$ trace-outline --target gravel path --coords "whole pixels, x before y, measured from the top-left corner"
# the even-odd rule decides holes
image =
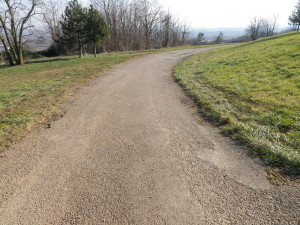
[[[51,128],[38,129],[12,148],[3,153],[0,159],[0,224],[6,225],[13,224],[180,224],[300,224],[300,189],[298,184],[278,187],[270,184],[260,163],[246,155],[243,149],[222,136],[219,131],[202,120],[179,86],[171,78],[172,67],[178,62],[189,55],[211,49],[186,50],[147,56],[119,66],[80,90],[74,101],[67,106],[65,116],[52,123]]]

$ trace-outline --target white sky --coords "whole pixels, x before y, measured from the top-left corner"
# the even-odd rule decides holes
[[[288,18],[298,1],[299,0],[158,0],[166,9],[169,8],[171,12],[177,15],[181,18],[186,18],[187,22],[194,28],[223,28],[246,27],[253,16],[259,16],[265,18],[272,18],[276,15],[278,15],[278,23],[280,27],[284,27],[288,26]]]

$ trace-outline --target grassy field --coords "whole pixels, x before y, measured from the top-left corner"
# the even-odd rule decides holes
[[[202,113],[217,122],[225,133],[236,139],[241,140],[249,146],[253,153],[261,157],[269,165],[275,166],[290,174],[300,174],[300,43],[300,33],[293,32],[239,45],[219,49],[194,56],[177,66],[174,70],[174,77],[186,90],[189,95],[193,97],[198,104]]]
[[[183,46],[181,47],[125,53],[106,54],[102,54],[95,58],[92,56],[86,56],[80,59],[77,57],[69,57],[47,58],[29,61],[26,65],[13,67],[4,66],[0,66],[0,152],[9,147],[13,143],[17,141],[33,129],[46,123],[54,114],[58,112],[59,105],[66,102],[74,93],[76,89],[94,78],[100,76],[101,72],[111,69],[115,65],[143,55],[161,52],[194,48],[194,46]]]

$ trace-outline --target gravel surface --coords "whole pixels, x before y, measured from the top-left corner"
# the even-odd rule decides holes
[[[211,49],[210,48],[178,51],[147,56],[119,66],[81,89],[72,102],[67,105],[65,116],[51,123],[51,128],[38,129],[3,154],[0,159],[0,224],[6,225],[13,224],[180,224],[299,224],[300,212],[300,191],[299,184],[280,186],[274,186],[267,179],[263,168],[258,161],[246,155],[245,150],[221,135],[219,131],[200,118],[197,112],[178,85],[172,80],[171,71],[174,65],[189,55]]]

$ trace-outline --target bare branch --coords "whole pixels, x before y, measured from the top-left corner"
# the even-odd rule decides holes
[[[25,34],[23,33],[34,26],[30,23],[31,18],[37,14],[36,9],[39,4],[41,0],[6,0],[1,2],[0,3],[1,8],[0,13],[0,21],[3,31],[2,41],[8,44],[7,48],[5,49],[8,55],[10,55],[10,65],[19,64],[23,64],[23,53],[22,45],[23,47],[22,37],[29,35],[29,31]]]

